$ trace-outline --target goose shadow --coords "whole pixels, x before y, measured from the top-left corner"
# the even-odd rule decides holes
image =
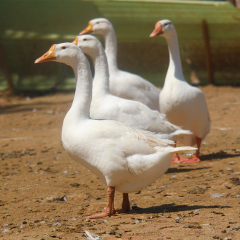
[[[213,205],[208,206],[196,205],[192,206],[184,205],[176,205],[173,203],[171,204],[166,204],[159,206],[154,206],[146,208],[142,208],[137,206],[132,206],[132,208],[130,212],[129,212],[130,214],[134,213],[143,214],[148,214],[153,213],[151,214],[162,213],[168,213],[184,211],[190,211],[202,209],[218,209],[227,208],[231,208],[231,206]]]
[[[221,159],[232,158],[240,156],[240,153],[233,154],[225,152],[221,150],[219,152],[203,155],[200,156],[200,160],[203,161],[210,160]]]
[[[180,173],[194,171],[208,169],[212,167],[203,167],[201,168],[169,168],[167,172],[166,173],[166,174],[171,173]]]

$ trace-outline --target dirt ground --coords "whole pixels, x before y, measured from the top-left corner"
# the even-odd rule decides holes
[[[168,172],[156,182],[139,193],[130,194],[131,212],[97,220],[86,220],[87,214],[100,212],[106,207],[107,199],[106,187],[91,172],[72,160],[66,153],[61,142],[61,128],[63,119],[71,104],[73,97],[73,93],[59,93],[38,97],[10,97],[5,94],[0,94],[1,113],[0,118],[1,127],[0,148],[0,239],[6,240],[55,239],[87,239],[87,231],[92,235],[92,239],[159,239],[163,240],[168,239],[176,240],[215,239],[235,240],[240,239],[240,143],[240,88],[207,86],[201,88],[206,96],[212,122],[211,131],[203,142],[201,153],[201,162],[196,164],[172,164]],[[120,207],[122,198],[121,194],[116,193],[116,208]]]

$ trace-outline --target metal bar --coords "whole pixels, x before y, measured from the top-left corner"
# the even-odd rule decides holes
[[[208,75],[208,80],[210,84],[214,84],[214,73],[212,61],[212,57],[210,43],[208,27],[206,20],[202,20],[202,28],[204,44],[205,56],[206,64]]]

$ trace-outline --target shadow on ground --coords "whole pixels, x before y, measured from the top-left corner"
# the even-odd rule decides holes
[[[202,168],[169,168],[167,172],[165,173],[180,173],[194,171],[208,169],[212,167],[204,167]]]
[[[166,204],[159,206],[155,206],[147,208],[141,208],[137,206],[132,206],[132,210],[128,213],[150,214],[148,213],[167,213],[183,211],[190,211],[200,209],[217,209],[228,208],[232,208],[229,206],[211,205],[210,206],[196,205],[192,206],[184,205],[175,205],[174,203],[172,204]]]
[[[239,153],[233,154],[227,153],[221,150],[218,152],[205,155],[201,155],[200,158],[202,161],[209,160],[221,159],[232,158],[240,156],[240,154]]]

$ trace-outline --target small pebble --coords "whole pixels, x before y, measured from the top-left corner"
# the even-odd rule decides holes
[[[48,114],[52,114],[55,113],[51,110],[49,110],[44,113]]]
[[[223,194],[215,193],[210,193],[211,197],[214,198],[219,198],[223,197]]]
[[[10,232],[10,230],[5,228],[2,230],[2,233],[6,233]]]

